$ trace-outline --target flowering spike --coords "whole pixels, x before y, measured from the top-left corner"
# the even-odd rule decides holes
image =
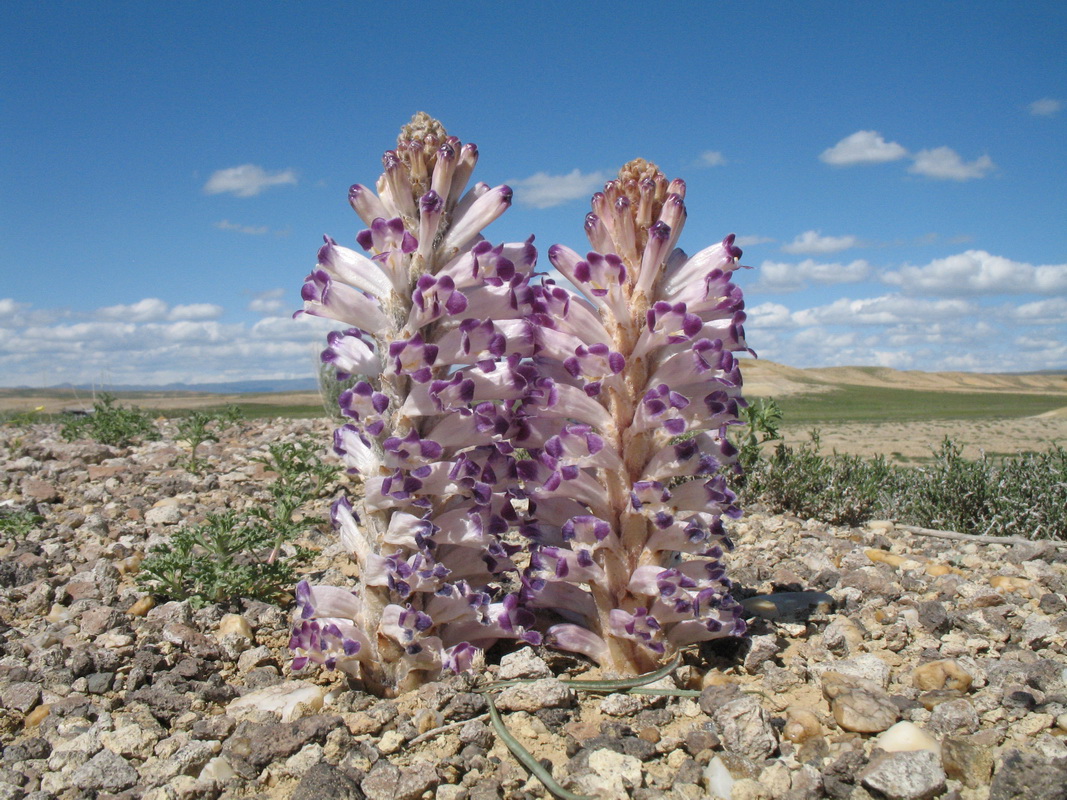
[[[461,197],[477,158],[477,149],[452,137],[430,116],[418,113],[401,131],[395,150],[386,151],[376,194],[356,183],[348,199],[368,228],[356,236],[367,256],[342,247],[328,237],[302,290],[306,313],[334,318],[352,327],[329,333],[322,361],[335,365],[340,378],[358,374],[360,380],[339,394],[339,408],[348,421],[334,433],[334,449],[364,484],[360,496],[336,501],[330,514],[345,550],[356,563],[362,580],[355,591],[303,583],[297,588],[298,614],[291,641],[295,668],[314,663],[356,674],[375,692],[394,695],[448,671],[468,671],[480,662],[480,651],[502,637],[540,643],[531,612],[505,591],[508,576],[517,570],[501,537],[521,522],[510,501],[519,494],[511,433],[520,429],[535,382],[522,362],[534,345],[525,321],[538,297],[528,283],[537,258],[531,241],[493,247],[479,233],[510,205],[511,189],[478,184]]]
[[[569,621],[549,628],[548,643],[593,657],[610,673],[631,674],[652,670],[685,643],[744,633],[744,623],[719,559],[730,546],[721,521],[738,515],[734,497],[717,471],[736,458],[722,431],[736,420],[741,382],[734,351],[745,350],[741,293],[729,280],[738,256],[731,237],[689,259],[674,247],[685,221],[684,182],[667,180],[654,165],[639,159],[628,164],[594,198],[584,229],[597,250],[584,257],[558,244],[549,249],[549,259],[585,296],[546,283],[539,300],[546,312],[536,330],[535,364],[548,385],[525,405],[531,417],[558,418],[555,429],[528,418],[529,429],[542,431],[542,446],[527,445],[532,458],[517,465],[530,503],[529,519],[522,529],[531,540],[531,559],[524,575],[524,599],[534,608],[549,610]]]

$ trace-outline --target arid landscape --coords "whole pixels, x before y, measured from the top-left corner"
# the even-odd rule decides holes
[[[750,398],[776,398],[786,410],[782,431],[786,442],[793,445],[808,441],[812,430],[818,429],[822,450],[865,456],[881,455],[905,463],[927,458],[947,436],[963,448],[965,457],[976,458],[982,453],[1008,455],[1047,448],[1056,443],[1067,443],[1067,375],[1062,373],[994,374],[951,372],[936,373],[865,367],[798,369],[762,359],[744,361],[745,395]],[[323,406],[316,392],[289,392],[242,394],[215,394],[192,392],[120,392],[120,402],[165,411],[225,406],[231,404],[275,407],[281,409],[304,408],[309,414]],[[67,410],[91,407],[92,392],[71,390],[0,389],[0,416],[40,408],[44,414],[57,414]],[[952,418],[951,413],[935,407],[937,395],[960,397],[996,396],[1005,400],[1017,395],[1021,400],[1048,399],[1047,409],[1033,414],[1000,411],[984,413],[981,406],[967,410],[966,418]],[[876,397],[875,402],[892,402],[878,394],[887,391],[912,393],[908,412],[853,421],[829,400],[840,392]],[[802,422],[790,417],[788,401],[803,397],[809,410]],[[924,403],[932,404],[927,414]]]

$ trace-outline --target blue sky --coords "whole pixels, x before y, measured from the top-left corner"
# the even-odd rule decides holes
[[[920,370],[1012,371],[1067,369],[1067,7],[1061,2],[770,3],[705,1],[648,3],[190,3],[8,2],[0,11],[0,386],[188,382],[313,375],[323,328],[289,318],[324,232],[350,247],[361,224],[346,203],[349,184],[372,184],[401,124],[422,109],[481,150],[476,179],[514,186],[516,203],[485,235],[493,242],[535,237],[542,254],[557,241],[585,251],[582,223],[590,195],[627,160],[641,156],[687,182],[689,218],[680,245],[691,254],[733,231],[744,245],[748,343],[763,357],[795,366],[878,365]]]

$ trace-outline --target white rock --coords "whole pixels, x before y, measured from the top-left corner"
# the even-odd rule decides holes
[[[576,777],[573,782],[579,792],[604,800],[628,800],[631,791],[642,786],[642,764],[637,758],[606,749],[600,749],[590,753],[588,760],[589,771]]]
[[[907,721],[902,721],[893,725],[878,736],[875,741],[875,746],[887,752],[903,752],[923,750],[941,754],[941,746],[939,742],[914,723]]]
[[[861,678],[872,681],[884,689],[888,687],[890,676],[890,666],[877,656],[872,654],[866,654],[848,659],[824,662],[811,667],[811,672],[818,677],[829,670],[848,676]]]
[[[283,722],[291,722],[321,709],[325,694],[322,687],[303,681],[288,681],[250,692],[230,702],[227,707],[227,714],[239,719],[264,711],[274,714]]]
[[[237,776],[225,757],[221,756],[217,756],[210,759],[201,770],[198,779],[205,782],[213,783],[224,785]]]
[[[504,655],[501,659],[498,676],[499,680],[509,680],[533,678],[545,678],[552,677],[551,670],[545,661],[536,655],[532,649],[527,646],[517,651]]]
[[[704,770],[704,779],[705,785],[712,800],[730,800],[732,794],[735,781],[720,758],[715,755]]]

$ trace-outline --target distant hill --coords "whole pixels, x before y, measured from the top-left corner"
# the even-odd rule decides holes
[[[318,386],[315,378],[304,378],[300,379],[271,379],[189,384],[181,383],[172,383],[163,385],[121,384],[104,386],[98,385],[75,385],[68,383],[33,391],[57,391],[100,392],[104,391],[114,393],[137,392],[168,393],[172,392],[222,394],[277,393],[317,391]],[[28,387],[17,387],[21,390],[28,390]]]

